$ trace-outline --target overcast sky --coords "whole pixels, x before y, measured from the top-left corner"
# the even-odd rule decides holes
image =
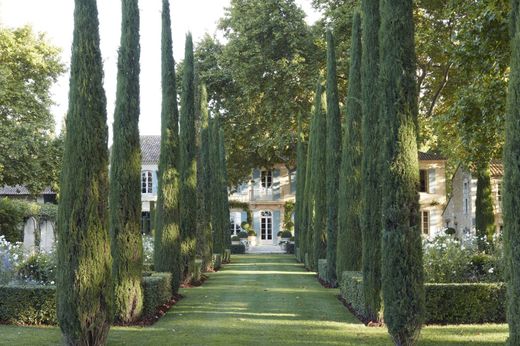
[[[140,129],[141,134],[160,134],[160,107],[161,103],[160,74],[161,0],[143,0],[139,2],[141,21],[141,106]],[[0,25],[14,27],[30,24],[37,31],[46,32],[50,43],[62,48],[62,61],[68,66],[70,62],[70,57],[72,38],[74,0],[0,0]],[[188,31],[192,32],[195,43],[207,32],[211,34],[215,33],[218,19],[222,17],[231,0],[170,0],[172,23],[174,56],[176,61],[183,59],[185,35]],[[105,76],[104,84],[107,97],[107,111],[109,128],[111,133],[115,98],[117,67],[117,52],[120,36],[121,2],[117,0],[98,1],[99,11],[101,46]],[[66,72],[52,89],[56,104],[52,109],[59,131],[63,117],[67,111],[68,82],[69,78]],[[307,12],[307,22],[312,23],[320,16],[310,7],[311,0],[295,0]]]

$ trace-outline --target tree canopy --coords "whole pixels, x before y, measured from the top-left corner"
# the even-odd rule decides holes
[[[49,108],[53,105],[50,89],[57,79],[65,70],[64,66],[60,60],[60,50],[49,43],[44,35],[36,33],[28,26],[12,29],[0,27],[0,186],[21,184],[26,186],[31,192],[36,194],[40,192],[47,186],[57,187],[58,178],[62,154],[62,140],[55,137],[55,123]]]

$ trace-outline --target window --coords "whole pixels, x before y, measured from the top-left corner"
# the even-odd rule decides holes
[[[428,179],[428,171],[426,170],[420,170],[420,192],[429,192]]]
[[[236,235],[241,231],[241,229],[240,225],[236,224],[233,218],[232,220],[231,218],[230,223],[230,234],[231,236]]]
[[[141,181],[141,192],[144,194],[151,194],[152,192],[153,181],[152,180],[152,172],[150,171],[144,171],[142,172]]]
[[[261,223],[260,232],[261,240],[272,240],[273,238],[273,225],[272,212],[268,211],[262,211],[261,214]]]
[[[268,170],[269,171],[262,171],[261,174],[261,184],[262,188],[271,188],[272,186],[272,171]]]
[[[430,223],[430,212],[428,211],[422,211],[421,214],[421,229],[423,234],[428,235],[429,235]]]

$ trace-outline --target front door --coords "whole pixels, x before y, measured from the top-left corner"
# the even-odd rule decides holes
[[[260,235],[260,240],[261,244],[272,244],[273,242],[273,223],[272,212],[268,211],[263,211],[261,212]]]

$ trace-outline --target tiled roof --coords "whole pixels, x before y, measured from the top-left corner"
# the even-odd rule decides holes
[[[492,177],[502,177],[504,173],[503,170],[503,166],[502,162],[498,161],[492,161],[490,164],[490,173]]]
[[[419,152],[419,160],[422,161],[445,161],[446,159],[439,154],[438,153],[430,152]]]
[[[0,195],[29,195],[30,193],[28,189],[24,186],[20,185],[12,186],[7,186],[7,185],[0,188]],[[41,193],[45,195],[55,194],[56,193],[52,191],[50,187],[48,187]]]
[[[140,136],[141,149],[142,155],[142,164],[158,164],[159,160],[160,150],[160,145],[161,137],[158,135],[148,135],[146,136]]]

